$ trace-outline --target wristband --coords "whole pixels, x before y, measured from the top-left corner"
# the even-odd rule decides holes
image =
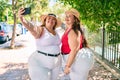
[[[68,65],[66,65],[64,66],[70,68],[70,66]]]

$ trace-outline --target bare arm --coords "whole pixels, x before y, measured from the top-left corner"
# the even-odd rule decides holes
[[[24,13],[24,8],[20,8],[18,12],[19,17],[21,22],[24,26],[24,27],[28,29],[35,38],[39,38],[42,33],[43,29],[42,27],[37,27],[33,25],[31,25],[33,24],[29,22],[23,17],[25,16],[21,14]]]
[[[77,53],[79,49],[80,44],[79,46],[80,42],[80,38],[78,34],[77,36],[73,30],[71,30],[68,36],[68,40],[69,46],[71,50],[69,54],[69,56],[66,63],[65,71],[64,71],[67,75],[70,71],[69,68],[70,68],[74,61]]]

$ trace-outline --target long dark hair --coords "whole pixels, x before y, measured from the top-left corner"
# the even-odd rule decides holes
[[[78,35],[78,31],[80,31],[81,34],[83,39],[82,43],[82,47],[88,47],[88,44],[86,38],[85,38],[83,30],[81,28],[80,24],[80,20],[74,16],[75,21],[72,26],[72,28],[77,35]]]

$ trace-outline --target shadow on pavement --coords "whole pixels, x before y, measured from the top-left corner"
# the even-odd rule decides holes
[[[5,69],[6,71],[0,75],[0,80],[30,80],[28,74],[27,64],[23,63],[5,63],[5,65],[1,67],[1,69]]]

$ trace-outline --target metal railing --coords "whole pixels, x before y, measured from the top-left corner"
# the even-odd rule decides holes
[[[97,31],[99,32],[90,34],[88,40],[90,41],[88,41],[92,47],[92,48],[97,54],[101,56],[102,59],[107,60],[107,61],[111,66],[115,68],[120,72],[120,31],[108,31],[104,29],[106,28],[104,28],[99,30]]]
[[[105,43],[104,49],[105,47],[104,56],[102,56],[106,59],[113,65],[118,69],[120,70],[120,32],[119,31],[115,31],[107,32],[106,30],[105,35],[106,33],[105,37],[106,35],[105,40],[106,38]],[[106,55],[105,56],[105,54],[106,54]]]

